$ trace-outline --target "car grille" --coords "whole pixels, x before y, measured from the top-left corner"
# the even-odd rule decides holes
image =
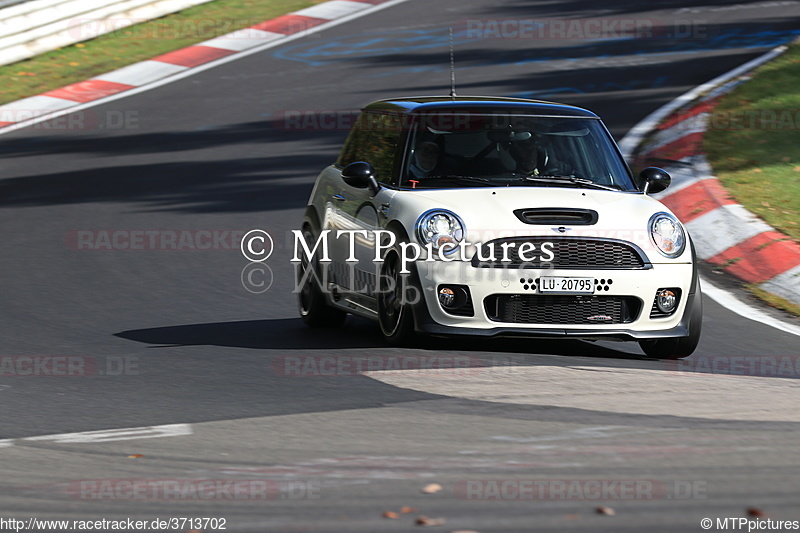
[[[637,297],[627,296],[550,295],[545,296],[533,295],[502,294],[489,296],[483,300],[487,315],[492,321],[521,324],[585,324],[589,325],[608,324],[620,324],[633,322],[638,316],[643,305]]]
[[[483,243],[481,252],[475,254],[472,260],[473,267],[494,268],[499,267],[522,268],[611,269],[643,269],[652,267],[644,254],[637,246],[627,242],[609,239],[591,238],[541,237],[517,237],[513,238],[499,239]],[[535,247],[526,249],[524,255],[534,261],[523,261],[519,254],[520,246],[524,243],[531,243]],[[546,248],[551,250],[554,257],[552,261],[543,261],[542,256],[549,259],[549,254],[542,254],[543,243],[549,243]],[[507,257],[508,261],[503,261],[503,243],[514,243],[508,248]],[[493,246],[494,255],[491,251]],[[491,260],[492,255],[495,259]]]

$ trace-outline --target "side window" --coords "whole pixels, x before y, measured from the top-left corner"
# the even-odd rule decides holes
[[[384,113],[380,114],[370,114],[370,126],[372,133],[367,143],[365,160],[371,163],[375,169],[379,181],[387,183],[392,182],[395,174],[397,148],[401,138],[401,119],[397,114]]]
[[[362,113],[354,124],[345,143],[339,158],[337,164],[343,167],[351,163],[364,160],[364,148],[367,144],[367,140],[370,134],[369,129],[364,127],[366,122],[366,113]]]
[[[338,162],[339,165],[344,166],[356,161],[367,161],[375,168],[378,180],[385,183],[392,182],[396,169],[396,156],[398,145],[402,136],[402,123],[400,115],[389,113],[378,113],[366,111],[361,114],[346,142]]]

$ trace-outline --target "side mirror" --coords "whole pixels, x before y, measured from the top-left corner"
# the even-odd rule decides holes
[[[375,171],[371,164],[367,162],[360,161],[351,163],[344,168],[342,172],[342,179],[349,185],[356,188],[369,188],[373,197],[379,192],[381,188],[375,177]]]
[[[644,183],[644,187],[643,192],[646,194],[651,194],[660,192],[666,189],[671,184],[671,176],[664,170],[657,167],[648,167],[641,171],[640,176],[639,174],[640,181]]]

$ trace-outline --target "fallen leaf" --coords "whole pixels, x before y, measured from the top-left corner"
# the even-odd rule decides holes
[[[596,508],[596,513],[599,514],[607,515],[612,516],[616,514],[615,510],[613,508],[605,506],[601,506]]]
[[[417,511],[417,509],[413,507],[407,506],[405,506],[401,508],[401,513],[405,514],[416,513]]]
[[[445,518],[430,518],[423,515],[417,518],[415,522],[416,525],[427,526],[439,526],[445,524]]]
[[[769,202],[765,201],[762,201],[762,206],[766,207],[770,207],[770,206]]]
[[[128,458],[140,458],[144,456],[141,454],[132,454],[134,455],[129,455]]]
[[[399,517],[400,516],[396,513],[391,511],[385,511],[382,516],[385,518],[390,519],[398,519]]]
[[[800,171],[800,166],[795,166],[794,168],[793,166],[793,171]]]
[[[751,507],[747,509],[747,515],[751,517],[765,517],[766,513],[762,510],[754,507]]]
[[[427,494],[431,494],[440,492],[442,490],[442,486],[440,484],[436,483],[431,483],[422,488],[422,492]]]
[[[81,64],[77,62],[70,62],[69,65],[72,66],[78,66]]]
[[[85,46],[84,44],[79,43],[75,45],[77,48],[84,48]]]
[[[757,173],[761,173],[763,170],[760,168],[756,168],[752,170],[754,171],[752,172]]]

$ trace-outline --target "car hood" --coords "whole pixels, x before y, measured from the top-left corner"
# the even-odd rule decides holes
[[[486,242],[498,238],[514,236],[533,236],[594,237],[625,240],[636,244],[654,258],[661,257],[655,249],[650,239],[648,225],[650,217],[657,212],[671,212],[666,206],[649,196],[643,194],[567,187],[504,187],[500,188],[481,187],[477,188],[397,191],[391,202],[394,218],[400,219],[407,228],[413,227],[420,214],[431,209],[447,209],[460,217],[466,226],[469,243]],[[591,225],[578,225],[566,223],[550,224],[527,224],[514,214],[516,210],[532,208],[574,208],[596,211],[598,215],[597,222]]]

